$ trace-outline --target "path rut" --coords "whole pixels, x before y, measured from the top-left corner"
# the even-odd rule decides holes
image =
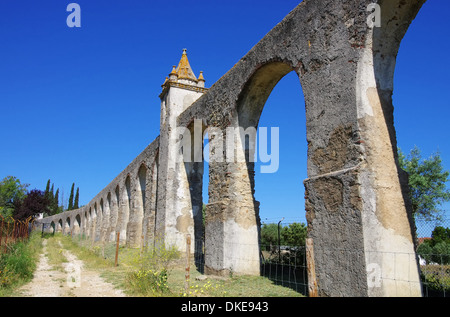
[[[105,281],[101,278],[98,272],[87,269],[82,261],[78,259],[75,255],[66,250],[62,251],[68,262],[63,264],[64,272],[55,269],[49,264],[47,254],[47,247],[46,240],[44,240],[43,250],[32,281],[24,286],[19,290],[20,296],[27,297],[126,297],[123,291],[115,288],[112,284]]]

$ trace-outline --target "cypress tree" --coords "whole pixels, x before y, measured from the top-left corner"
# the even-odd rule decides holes
[[[51,189],[47,198],[48,199],[50,203],[52,203],[54,199],[54,184],[52,184]]]
[[[59,187],[56,191],[54,198],[54,200],[52,206],[52,213],[53,215],[58,214],[59,202]]]
[[[72,210],[75,208],[73,208],[74,192],[74,184],[73,182],[71,189],[70,195],[69,197],[69,201],[68,210]]]
[[[44,195],[48,200],[50,188],[50,183],[51,183],[50,179],[48,179],[46,187],[44,194]]]
[[[79,187],[77,187],[77,191],[76,192],[74,204],[73,208],[75,209],[79,209]]]

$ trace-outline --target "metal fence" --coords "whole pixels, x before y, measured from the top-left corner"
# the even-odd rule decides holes
[[[437,227],[450,228],[450,218],[439,222],[434,221],[416,220],[418,253],[423,293],[424,297],[450,297],[450,240],[447,244],[441,243],[437,248],[433,241],[433,232]],[[295,246],[290,246],[274,243],[270,245],[261,245],[260,252],[260,275],[269,279],[275,284],[290,288],[308,297],[308,283],[306,249],[305,245]],[[91,238],[73,234],[72,238],[82,246],[94,249],[102,257],[117,261],[118,245],[114,242],[96,244]],[[204,273],[205,258],[204,251],[204,240],[192,241],[195,245],[192,257],[196,268],[200,273]],[[330,254],[330,258],[346,262],[349,266],[353,261],[352,257],[362,256],[352,250],[347,252],[339,257]],[[408,283],[408,277],[383,277],[403,282],[401,278],[405,278]],[[392,254],[393,258],[405,256],[401,254]],[[428,243],[430,248],[424,248]],[[415,261],[414,257],[408,261]],[[141,248],[146,246],[142,244]]]
[[[431,221],[423,219],[416,219],[417,245],[417,253],[419,257],[422,284],[424,296],[429,297],[450,297],[450,218],[445,218],[438,221]]]
[[[34,220],[30,217],[25,220],[20,220],[9,217],[5,218],[0,214],[0,254],[8,252],[8,246],[17,242],[27,239],[30,233],[32,226]]]

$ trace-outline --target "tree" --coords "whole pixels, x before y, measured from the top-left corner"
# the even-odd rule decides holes
[[[79,188],[78,186],[76,191],[74,203],[73,209],[79,209]]]
[[[399,148],[399,163],[401,168],[409,174],[409,181],[410,197],[412,204],[413,213],[414,217],[421,217],[427,220],[439,220],[441,217],[442,210],[438,208],[445,202],[450,201],[450,192],[446,187],[446,182],[448,182],[450,173],[443,168],[441,158],[438,152],[434,154],[428,159],[422,159],[420,149],[417,146],[413,148],[407,158]]]
[[[304,246],[306,242],[307,230],[307,228],[305,224],[301,223],[292,223],[288,226],[283,228],[281,232],[281,235],[283,239],[283,243],[289,246]]]
[[[75,186],[74,182],[72,185],[70,194],[69,198],[68,209],[66,210],[73,210],[74,208],[73,209],[74,203],[73,205],[74,195],[74,184]]]
[[[21,184],[20,180],[13,176],[6,176],[0,183],[0,214],[4,217],[12,216],[14,209],[15,205],[24,199],[26,195],[27,191],[28,184]]]
[[[426,240],[418,247],[417,251],[420,256],[428,262],[432,262],[446,265],[450,263],[450,229],[440,226],[436,226],[432,233],[432,237],[430,240]]]
[[[45,193],[44,191],[44,193],[47,198],[49,197],[50,189],[51,180],[49,178],[46,185]]]
[[[20,220],[24,220],[30,217],[34,218],[41,213],[46,212],[49,208],[50,202],[43,191],[35,189],[27,193],[26,197],[22,201],[20,200],[15,202],[15,206],[13,216],[14,219]]]
[[[278,225],[274,223],[270,223],[272,224],[263,224],[262,228],[261,229],[261,245],[270,249],[271,246],[277,246],[278,244]]]
[[[59,200],[59,187],[56,191],[53,202],[51,210],[51,215],[54,215],[60,213]]]

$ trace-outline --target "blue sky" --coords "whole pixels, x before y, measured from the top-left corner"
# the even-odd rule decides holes
[[[0,103],[3,136],[0,154],[0,178],[13,174],[32,188],[44,189],[48,178],[63,192],[66,202],[73,182],[80,188],[80,204],[86,204],[118,175],[159,133],[160,99],[161,85],[174,64],[178,64],[183,48],[187,48],[190,62],[196,75],[203,70],[208,88],[223,75],[298,4],[298,0],[268,1],[240,0],[102,1],[75,1],[81,6],[81,28],[69,28],[66,24],[68,0],[1,0],[0,5]],[[410,28],[401,46],[396,70],[394,97],[396,127],[399,146],[407,153],[416,144],[426,157],[439,150],[446,169],[450,169],[450,156],[448,120],[450,114],[449,83],[450,64],[448,60],[450,48],[448,18],[449,0],[429,0]],[[264,127],[280,127],[280,168],[277,174],[256,174],[256,199],[261,202],[261,219],[267,222],[276,222],[284,216],[287,222],[304,221],[304,194],[303,181],[306,177],[306,138],[304,102],[299,79],[291,72],[278,84],[266,105],[260,123]]]

